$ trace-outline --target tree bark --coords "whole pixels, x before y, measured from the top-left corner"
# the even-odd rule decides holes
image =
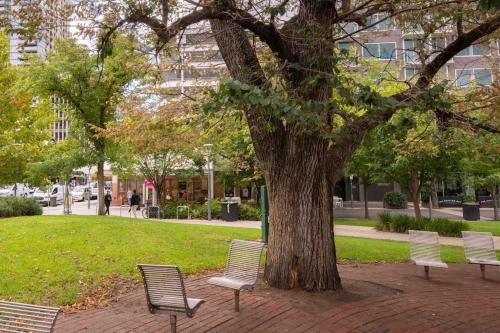
[[[411,179],[410,177],[408,189],[410,193],[414,207],[414,210],[415,216],[418,220],[422,217],[420,207],[420,194],[421,188],[419,178],[417,174],[412,174]]]
[[[494,216],[494,220],[497,221],[499,220],[498,207],[498,200],[497,189],[498,188],[494,187],[489,191],[491,191],[493,203]]]
[[[105,215],[104,194],[104,161],[103,163],[102,161],[97,163],[97,172],[98,192],[98,215]]]
[[[431,190],[432,202],[432,208],[437,209],[439,208],[438,196],[437,191],[437,181],[435,177],[433,177],[432,180]]]
[[[298,139],[292,144],[293,158],[285,164],[286,168],[275,167],[265,173],[269,196],[269,218],[270,232],[265,276],[271,286],[283,289],[288,289],[300,287],[310,291],[337,289],[341,287],[341,281],[337,270],[332,218],[333,200],[333,185],[328,179],[329,168],[323,162],[326,151],[324,144],[318,139]]]

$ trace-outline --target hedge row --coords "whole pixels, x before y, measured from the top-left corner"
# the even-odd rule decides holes
[[[162,218],[176,218],[177,214],[177,206],[189,206],[190,208],[191,218],[196,219],[206,219],[208,215],[208,204],[189,203],[181,199],[176,199],[165,203],[161,205],[160,213]],[[260,221],[261,217],[261,210],[259,206],[246,204],[239,205],[240,213],[240,220]],[[212,202],[211,213],[213,219],[221,219],[221,199],[214,199]],[[188,218],[188,211],[185,209],[179,209],[179,218]]]
[[[461,237],[461,231],[469,230],[469,225],[461,221],[453,221],[443,218],[424,218],[416,219],[416,218],[401,214],[395,215],[387,213],[381,213],[378,217],[378,222],[375,229],[382,231],[387,231],[401,233],[405,233],[409,230],[414,230],[433,231],[438,232],[439,235],[446,236]]]
[[[0,218],[4,218],[20,216],[25,216],[42,215],[43,211],[41,207],[33,198],[29,198],[17,197],[10,196],[8,197],[0,197]]]

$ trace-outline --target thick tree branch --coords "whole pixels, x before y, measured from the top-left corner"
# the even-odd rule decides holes
[[[137,11],[120,21],[113,27],[109,29],[104,39],[106,42],[116,30],[127,23],[142,23],[152,29],[162,43],[168,42],[180,32],[189,26],[204,20],[216,19],[225,21],[229,20],[252,32],[268,45],[272,51],[278,55],[278,57],[284,61],[294,62],[295,58],[287,44],[282,38],[281,34],[273,25],[267,24],[257,19],[249,13],[230,4],[226,4],[224,7],[204,6],[201,10],[196,10],[182,17],[168,25],[152,16],[148,13],[144,13]]]
[[[438,54],[434,60],[429,63],[424,67],[418,80],[415,85],[417,89],[424,89],[428,87],[432,80],[439,70],[444,65],[462,50],[472,45],[480,39],[494,32],[500,28],[500,15],[498,15],[493,18],[480,25],[466,33],[464,33],[458,37]]]
[[[438,70],[462,50],[468,47],[482,38],[492,33],[500,28],[500,14],[468,32],[460,36],[446,47],[434,60],[424,67],[422,73],[414,87],[390,97],[389,98],[403,104],[414,99],[417,93],[428,88]],[[396,110],[395,108],[388,108],[383,112],[378,111],[378,113],[368,112],[350,125],[346,130],[345,135],[336,143],[335,147],[340,149],[331,149],[329,156],[330,161],[339,167],[342,168],[351,154],[361,142],[364,134],[390,119]],[[448,110],[438,110],[436,113],[437,117],[448,123],[452,120],[469,126],[478,129],[482,129],[494,133],[499,133],[498,129],[492,126],[478,123],[475,118],[464,115],[460,115]]]

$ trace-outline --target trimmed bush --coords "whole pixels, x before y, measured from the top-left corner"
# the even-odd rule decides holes
[[[240,220],[255,221],[260,221],[262,212],[259,206],[247,204],[242,204],[239,206],[240,210]]]
[[[13,217],[20,216],[27,216],[42,215],[43,211],[41,206],[32,198],[15,197],[11,196],[9,197],[4,197],[0,198],[0,217],[3,218]]]
[[[189,206],[191,211],[191,218],[196,219],[207,219],[208,213],[208,203],[206,202],[202,204],[194,203],[190,204],[182,199],[178,198],[177,199],[163,203],[160,208],[161,218],[176,218],[177,206]],[[239,205],[240,211],[240,220],[259,221],[261,218],[261,209],[257,206],[246,204]],[[211,214],[213,219],[221,219],[221,200],[217,198],[212,201]],[[188,218],[188,211],[182,208],[179,212],[179,218]]]
[[[406,208],[407,206],[407,198],[405,194],[397,192],[388,192],[384,194],[384,206],[387,208],[395,209],[399,209]]]
[[[383,213],[378,216],[378,222],[375,229],[382,231],[387,231],[401,233],[405,233],[409,230],[418,230],[438,232],[439,235],[444,236],[461,237],[461,231],[469,230],[469,225],[461,221],[454,221],[443,218],[436,218],[432,219],[426,218],[416,219],[407,215],[400,214],[394,215],[387,213]]]

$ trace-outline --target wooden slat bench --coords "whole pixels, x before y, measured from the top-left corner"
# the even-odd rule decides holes
[[[500,266],[500,261],[497,260],[493,237],[490,232],[480,232],[462,231],[462,235],[464,244],[464,250],[467,263],[472,264],[476,264],[480,266],[481,274],[484,279],[485,277],[485,268],[487,265],[492,266]]]
[[[201,299],[187,298],[183,278],[180,269],[176,266],[150,265],[139,264],[138,267],[142,275],[146,294],[149,311],[152,313],[165,313],[170,315],[171,332],[175,333],[177,324],[177,315],[183,314],[190,318],[194,316],[197,310],[205,301]]]
[[[425,276],[429,280],[429,267],[444,268],[448,268],[447,264],[442,262],[440,252],[439,236],[437,232],[409,230],[409,240],[411,259],[415,265],[424,266]]]
[[[226,268],[223,276],[210,278],[208,283],[232,289],[234,289],[235,307],[235,311],[239,313],[239,295],[241,289],[253,290],[255,287],[259,273],[262,253],[265,244],[260,242],[236,240],[232,240],[228,255]]]
[[[0,300],[0,333],[52,333],[54,328],[56,319],[60,311],[59,308],[40,306],[27,304],[3,301]]]

